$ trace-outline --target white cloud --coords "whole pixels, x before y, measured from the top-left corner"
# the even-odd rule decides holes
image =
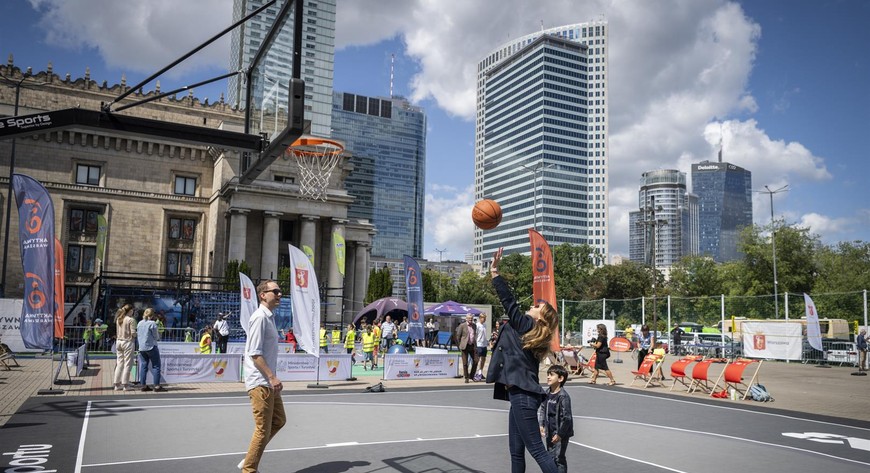
[[[798,226],[809,228],[811,233],[821,235],[829,243],[838,240],[837,235],[840,235],[848,231],[852,221],[846,218],[833,218],[815,213],[809,213],[802,216]]]
[[[466,255],[472,251],[473,225],[471,218],[471,212],[474,202],[473,186],[460,189],[436,184],[429,186],[429,190],[426,196],[426,211],[424,226],[426,240],[424,244],[426,251],[423,257],[431,261],[448,260],[464,260]],[[435,249],[446,250],[441,256]]]
[[[155,0],[133,2],[109,0],[30,0],[31,5],[43,14],[39,26],[44,29],[46,44],[74,49],[96,49],[109,68],[151,74],[208,39],[231,24],[233,2],[225,0],[199,0],[195,1]],[[229,34],[191,57],[172,70],[170,76],[205,67],[226,68],[229,58]]]
[[[688,173],[690,163],[717,157],[719,122],[723,123],[727,159],[752,171],[754,184],[799,180],[827,180],[831,177],[823,161],[799,143],[770,139],[753,119],[734,120],[729,117],[754,113],[759,107],[747,87],[756,55],[762,28],[745,14],[739,4],[722,0],[666,0],[654,2],[558,1],[492,0],[488,1],[390,2],[387,7],[374,0],[338,3],[338,27],[355,28],[354,32],[340,35],[338,45],[371,44],[377,41],[368,25],[383,21],[382,39],[400,34],[408,47],[406,53],[419,61],[420,70],[411,83],[413,100],[432,99],[450,114],[473,119],[477,60],[507,41],[539,29],[541,20],[548,27],[606,17],[609,26],[610,176],[611,254],[627,254],[628,212],[637,207],[637,185],[643,171],[673,167]],[[401,21],[388,17],[390,5],[399,9]],[[355,16],[341,17],[350,10]]]

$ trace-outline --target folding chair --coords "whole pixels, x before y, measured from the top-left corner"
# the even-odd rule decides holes
[[[593,352],[591,356],[588,360],[584,362],[582,355],[578,351],[578,361],[579,369],[577,374],[581,377],[586,376],[585,370],[590,370],[588,371],[593,372],[597,356],[597,352]]]
[[[10,366],[10,362],[15,364],[16,367],[20,367],[20,365],[17,361],[13,353],[5,343],[0,343],[0,361],[7,371],[11,370]]]
[[[717,358],[711,358],[698,361],[694,367],[692,373],[692,382],[689,388],[689,393],[693,393],[699,389],[703,390],[707,393],[712,393],[715,386],[710,387],[708,373],[710,365],[715,362],[725,361]]]
[[[718,385],[720,380],[724,377],[724,383],[723,390],[727,391],[729,387],[733,389],[742,395],[741,400],[745,400],[748,395],[749,389],[757,380],[758,374],[763,360],[758,360],[744,359],[740,358],[728,364],[720,375],[713,387],[713,391]],[[749,383],[743,383],[743,373],[747,367],[754,363],[758,364]]]
[[[691,385],[685,381],[688,377],[686,374],[686,368],[693,362],[702,360],[704,356],[696,355],[687,355],[671,364],[670,370],[672,379],[673,378],[674,382],[669,391],[672,391],[678,382],[687,388],[687,392]]]
[[[581,362],[577,352],[572,348],[561,348],[561,354],[567,368],[570,374],[581,375],[583,367],[581,366]]]
[[[635,375],[630,386],[633,386],[638,379],[645,381],[644,388],[648,387],[656,379],[661,379],[661,363],[662,357],[655,355],[647,355],[642,362],[640,368],[636,371],[630,371]]]

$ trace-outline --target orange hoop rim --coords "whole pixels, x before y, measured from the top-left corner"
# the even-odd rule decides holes
[[[345,149],[342,143],[335,140],[323,138],[305,137],[307,138],[300,138],[293,142],[286,150],[293,153],[300,153],[319,156],[332,155],[342,153]],[[318,146],[331,147],[335,149],[321,150],[316,150]]]

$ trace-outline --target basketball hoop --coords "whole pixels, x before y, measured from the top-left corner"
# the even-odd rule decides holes
[[[344,147],[340,142],[321,138],[299,138],[284,153],[295,156],[299,171],[300,180],[299,184],[300,196],[305,199],[326,201],[329,180],[332,172],[340,160]]]

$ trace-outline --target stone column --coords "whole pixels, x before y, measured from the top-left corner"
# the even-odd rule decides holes
[[[246,247],[247,225],[247,220],[250,210],[237,208],[229,208],[230,218],[229,247],[228,254],[228,261],[236,260],[240,262],[246,260]]]
[[[355,254],[355,259],[354,270],[355,268],[354,281],[353,312],[357,314],[364,306],[364,301],[367,293],[369,269],[368,270],[370,244],[363,242],[357,242]]]
[[[279,212],[265,211],[262,240],[262,246],[260,268],[260,277],[264,279],[268,278],[277,279],[278,275],[279,232],[280,222],[279,217],[283,215]]]
[[[311,248],[316,254],[317,245],[316,244],[316,221],[319,220],[319,216],[308,215],[301,215],[301,221],[300,244],[300,249],[304,251],[304,247],[307,246]],[[319,262],[315,260],[315,267]]]
[[[347,249],[346,264],[346,271],[344,279],[343,301],[344,309],[342,312],[343,324],[351,322],[355,313],[352,309],[355,307],[354,303],[356,264],[356,255],[357,249],[356,245],[351,242],[346,242]]]
[[[337,233],[343,238],[345,234],[345,226],[348,220],[338,219],[333,219],[331,225],[329,254],[328,277],[328,288],[326,292],[325,302],[333,305],[326,305],[326,321],[332,323],[337,323],[342,322],[343,298],[344,277],[339,270],[339,261],[335,249],[333,239],[333,234]],[[343,248],[346,260],[347,253],[346,242]]]

